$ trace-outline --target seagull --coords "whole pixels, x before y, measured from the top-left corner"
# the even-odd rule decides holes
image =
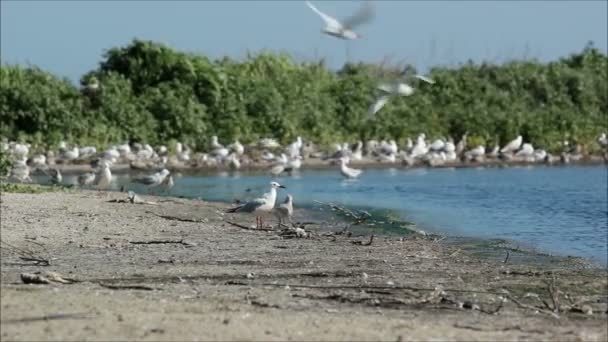
[[[288,194],[285,199],[283,203],[281,203],[278,207],[274,208],[275,212],[275,214],[277,217],[279,221],[279,226],[283,223],[286,218],[288,220],[287,221],[291,223],[291,218],[293,211],[293,197],[289,194]]]
[[[256,228],[263,228],[263,218],[262,214],[272,211],[275,205],[277,194],[277,188],[287,188],[274,181],[270,183],[271,186],[270,191],[266,193],[260,197],[252,200],[248,202],[243,205],[232,208],[225,211],[228,213],[256,213]]]
[[[387,103],[391,96],[410,96],[414,93],[415,89],[407,83],[397,82],[393,83],[382,83],[377,86],[377,90],[378,89],[385,93],[379,97],[376,101],[370,108],[368,113],[370,117],[376,114]],[[436,83],[430,78],[423,75],[416,74],[411,76],[409,75],[405,75],[406,78],[413,78],[421,80],[430,84]]]
[[[96,176],[95,173],[91,172],[87,172],[78,176],[77,180],[79,185],[83,186],[87,186],[93,184],[95,180]]]
[[[55,168],[50,170],[51,183],[54,184],[58,184],[62,182],[62,175],[59,169],[58,169]]]
[[[97,182],[96,187],[98,190],[102,190],[107,188],[109,186],[112,179],[112,175],[110,169],[110,165],[106,160],[102,160],[100,163],[100,168],[99,175],[97,178]]]
[[[132,182],[146,185],[149,188],[155,187],[161,185],[165,179],[170,173],[170,171],[166,169],[163,169],[162,171],[154,173],[154,174],[132,180]]]
[[[502,153],[512,153],[518,150],[519,150],[520,147],[522,143],[522,136],[520,135],[515,139],[513,140],[503,147],[500,151]]]
[[[362,170],[351,168],[347,166],[347,158],[340,158],[340,163],[341,161],[340,167],[340,171],[343,176],[350,179],[353,179],[359,176],[362,172]]]
[[[162,185],[166,190],[168,193],[174,185],[174,180],[172,176],[172,175],[168,174],[170,175],[168,176],[163,180]]]
[[[306,4],[316,13],[320,16],[325,23],[325,28],[321,31],[324,33],[345,40],[352,40],[361,38],[361,35],[353,31],[353,28],[371,20],[374,15],[374,11],[370,2],[365,2],[359,10],[359,11],[350,17],[345,19],[341,22],[335,18],[324,13],[317,9],[314,5],[307,1]]]

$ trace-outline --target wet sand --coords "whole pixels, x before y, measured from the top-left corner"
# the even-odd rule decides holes
[[[320,224],[309,224],[304,227],[312,235],[305,239],[283,234],[278,227],[262,231],[244,229],[255,222],[253,216],[224,214],[225,204],[171,198],[141,197],[158,204],[134,204],[109,201],[126,199],[125,193],[74,190],[36,194],[1,193],[1,336],[2,341],[63,340],[290,340],[518,340],[605,341],[608,337],[608,273],[576,258],[563,258],[540,264],[521,264],[478,258],[456,245],[415,234],[406,234],[402,237],[375,237],[368,246],[370,237],[327,233],[328,228]],[[23,284],[20,274],[55,272],[71,283]],[[48,267],[19,257],[32,252],[27,256],[50,261]],[[308,221],[306,212],[297,211],[295,221]]]

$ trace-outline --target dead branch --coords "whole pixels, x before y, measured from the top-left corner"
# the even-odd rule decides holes
[[[0,240],[0,243],[5,245],[0,247],[10,251],[16,254],[18,254],[20,259],[26,261],[34,261],[36,266],[50,266],[50,260],[40,257],[36,255],[32,251],[25,249],[17,247],[4,241]]]
[[[129,241],[129,243],[134,244],[174,244],[191,245],[190,243],[186,242],[182,239],[178,240],[158,240],[138,241]]]
[[[557,319],[561,318],[560,317],[559,315],[552,311],[543,309],[535,306],[529,305],[522,303],[513,296],[512,296],[508,294],[502,294],[505,295],[505,296],[519,307],[526,309],[540,312],[551,316]]]
[[[115,285],[100,283],[97,284],[103,287],[114,290],[143,290],[148,291],[157,290],[157,288],[150,287],[145,285]]]
[[[88,313],[66,313],[64,314],[61,313],[57,314],[52,314],[41,316],[33,317],[29,317],[17,319],[10,319],[0,321],[4,324],[9,323],[26,323],[40,321],[60,320],[65,319],[89,319]]]

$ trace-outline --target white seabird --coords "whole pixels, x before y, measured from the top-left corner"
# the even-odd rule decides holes
[[[358,169],[351,168],[347,166],[347,162],[348,162],[347,158],[340,158],[340,171],[343,176],[347,178],[352,179],[357,178],[362,172],[362,170]]]
[[[325,28],[321,31],[324,33],[341,39],[350,40],[361,38],[361,35],[353,31],[355,27],[367,22],[373,18],[374,14],[373,8],[370,2],[365,2],[359,10],[352,16],[341,21],[317,9],[314,5],[307,1],[306,4],[316,13],[320,16],[325,23]]]
[[[269,192],[266,193],[260,197],[252,200],[240,206],[226,210],[227,213],[252,213],[256,214],[256,228],[263,228],[263,216],[264,214],[272,211],[275,206],[278,188],[287,188],[274,181],[270,183],[271,188]]]
[[[510,142],[501,149],[500,152],[504,154],[505,153],[512,153],[518,150],[522,144],[522,137],[520,134],[518,137]]]
[[[293,197],[289,194],[288,194],[285,199],[283,203],[279,204],[279,206],[275,208],[275,214],[277,217],[279,221],[279,227],[286,220],[291,223],[291,217],[293,213]]]
[[[170,173],[170,171],[166,169],[164,169],[159,172],[154,173],[154,174],[139,178],[133,179],[132,182],[137,183],[143,184],[150,188],[156,187],[162,184],[165,179]]]

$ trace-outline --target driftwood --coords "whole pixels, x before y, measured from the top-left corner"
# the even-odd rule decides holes
[[[4,324],[11,323],[25,323],[41,321],[59,320],[66,319],[89,319],[88,313],[59,313],[57,314],[52,314],[41,316],[21,318],[19,319],[9,319],[0,321]]]
[[[183,244],[181,245],[192,246],[196,244],[190,243],[182,239],[178,240],[158,240],[138,241],[129,241],[129,243],[134,244]]]
[[[186,218],[182,218],[174,216],[167,215],[163,215],[155,213],[150,211],[146,211],[146,213],[149,213],[161,218],[168,220],[176,221],[187,222],[202,223],[206,222],[205,220],[201,220]]]
[[[98,285],[102,286],[102,287],[114,290],[143,290],[147,291],[158,290],[155,288],[144,285],[115,285],[102,283],[98,283]]]

